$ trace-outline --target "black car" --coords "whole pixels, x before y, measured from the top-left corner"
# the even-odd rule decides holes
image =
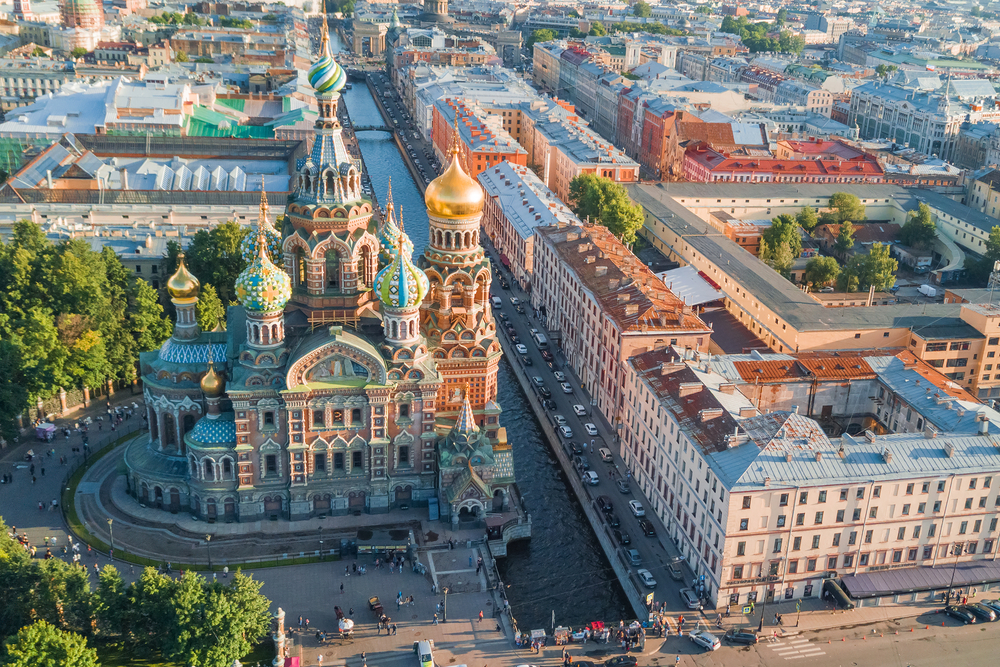
[[[521,355],[521,360],[524,366],[532,366],[533,364],[531,358],[525,355]]]
[[[996,612],[984,606],[977,603],[971,603],[966,605],[962,605],[960,608],[969,612],[976,616],[978,621],[990,622],[998,620]]]
[[[616,485],[618,489],[622,494],[626,494],[630,493],[630,486],[627,481],[619,478],[616,482]]]
[[[751,632],[747,632],[732,630],[728,630],[724,636],[724,639],[732,643],[748,645],[754,645],[759,642],[756,634]]]
[[[525,309],[520,303],[515,306],[515,309],[518,313],[523,314],[525,313]]]
[[[606,496],[602,495],[596,498],[594,502],[597,507],[603,512],[607,513],[613,510],[613,506],[610,499]]]
[[[627,533],[625,533],[619,530],[613,530],[613,534],[617,542],[621,545],[626,545],[630,544],[630,539]]]
[[[553,411],[557,409],[557,404],[552,400],[543,400],[543,407],[548,410]]]
[[[551,399],[551,391],[546,387],[539,387],[538,392],[543,398],[547,399]]]
[[[510,338],[513,344],[519,344],[520,342],[519,336],[515,334],[511,334]]]
[[[619,517],[614,513],[607,513],[607,521],[609,525],[613,528],[619,528],[621,524]]]
[[[546,361],[546,365],[550,370],[555,371],[559,369],[559,367],[557,363],[553,360],[548,360],[550,361]]]
[[[505,280],[501,280],[500,283],[501,287],[505,290],[509,290],[511,288],[510,287],[509,283]]]
[[[551,361],[553,360],[553,356],[551,352],[547,350],[542,350],[541,353],[542,358],[547,361]]]
[[[638,659],[631,655],[619,655],[621,656],[616,656],[608,660],[604,663],[605,667],[636,667]]]
[[[590,470],[590,466],[589,461],[586,457],[581,455],[574,456],[573,462],[575,467],[582,472],[585,471]]]
[[[640,528],[645,536],[654,537],[656,533],[652,523],[645,519],[640,519],[638,523]]]
[[[574,455],[580,455],[584,453],[585,449],[582,444],[572,441],[567,441],[567,447],[570,453]]]
[[[949,605],[944,608],[944,613],[953,618],[965,624],[974,624],[977,620],[975,615],[962,607],[953,605]]]
[[[499,315],[500,319],[504,320],[505,321],[509,320],[509,316],[504,312],[501,311]]]

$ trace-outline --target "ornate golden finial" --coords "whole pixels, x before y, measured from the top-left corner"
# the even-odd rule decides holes
[[[470,384],[467,380],[464,384],[464,398],[467,400],[471,399],[470,398]]]
[[[259,224],[264,222],[267,218],[269,208],[265,186],[265,179],[263,173],[261,176],[261,195],[259,215]]]
[[[460,141],[459,122],[460,120],[458,104],[456,102],[455,111],[455,122],[454,133],[452,137],[452,144],[449,148],[449,153],[453,155],[458,155],[460,151],[459,146]]]
[[[388,181],[386,203],[386,208],[387,214],[391,215],[391,211],[393,210],[393,202],[391,184],[391,176],[389,176]]]
[[[329,39],[327,20],[327,16],[325,12],[325,4],[324,6],[324,10],[321,16],[321,46],[320,51],[322,56],[330,56]]]
[[[399,229],[400,233],[399,237],[400,239],[400,243],[402,243],[402,238],[405,230],[403,220],[403,208],[404,207],[400,206],[399,211]]]

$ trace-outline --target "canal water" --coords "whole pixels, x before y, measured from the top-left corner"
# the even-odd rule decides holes
[[[501,578],[508,587],[506,591],[514,617],[522,631],[537,628],[550,628],[553,614],[557,625],[578,626],[594,620],[617,622],[632,615],[628,601],[584,514],[577,503],[570,484],[544,438],[534,414],[508,362],[504,360],[500,367],[498,400],[504,411],[501,419],[513,448],[516,477],[526,510],[531,514],[533,523],[532,540],[510,545],[507,559],[498,560]],[[358,142],[378,200],[384,204],[387,185],[391,177],[395,207],[402,207],[406,230],[419,254],[428,241],[428,223],[421,193],[413,180],[391,135],[380,132],[358,132]],[[355,82],[351,90],[341,93],[353,123],[359,125],[384,124],[366,84]]]

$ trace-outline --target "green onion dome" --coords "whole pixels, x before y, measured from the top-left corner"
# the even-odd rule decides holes
[[[281,311],[291,297],[291,282],[287,273],[273,263],[268,256],[267,247],[264,234],[258,230],[256,237],[255,258],[236,280],[236,291],[239,302],[249,311],[260,313],[269,313]]]
[[[310,67],[307,75],[311,86],[319,93],[335,93],[340,91],[346,83],[346,72],[333,58],[330,52],[329,43],[324,14],[322,39],[319,59]]]
[[[426,274],[411,261],[409,252],[403,251],[407,247],[412,249],[412,245],[405,233],[401,232],[401,237],[397,242],[397,252],[392,262],[378,273],[375,279],[375,291],[384,305],[395,308],[404,308],[419,305],[430,289],[430,284]]]

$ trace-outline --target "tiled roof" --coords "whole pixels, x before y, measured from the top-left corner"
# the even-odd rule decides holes
[[[236,442],[236,430],[233,413],[224,413],[213,419],[207,416],[200,418],[192,430],[185,436],[198,443],[207,444],[227,444]]]
[[[211,348],[212,358],[217,360],[226,358],[226,343],[215,344],[195,342],[189,343],[181,343],[170,337],[160,349],[159,354],[160,359],[169,363],[207,365],[209,356],[209,348]]]

